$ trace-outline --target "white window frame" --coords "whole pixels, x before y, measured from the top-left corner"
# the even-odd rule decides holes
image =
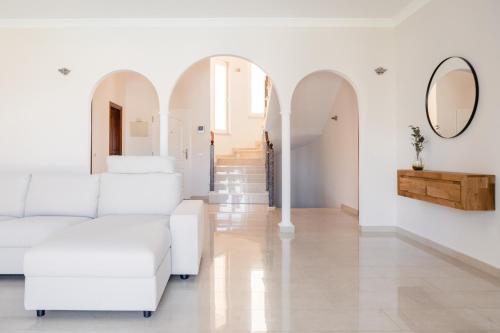
[[[211,62],[211,123],[211,127],[214,133],[219,134],[230,134],[231,123],[230,122],[230,105],[229,101],[230,87],[230,78],[229,73],[230,67],[228,62],[218,59],[212,59]],[[215,101],[216,86],[215,77],[215,67],[218,65],[224,65],[226,69],[226,129],[216,129],[215,124],[215,118],[216,114]]]

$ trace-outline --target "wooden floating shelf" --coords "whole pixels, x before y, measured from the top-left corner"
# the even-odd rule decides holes
[[[407,197],[453,208],[469,211],[490,211],[495,210],[495,176],[469,173],[443,172],[431,171],[398,170],[398,195]]]

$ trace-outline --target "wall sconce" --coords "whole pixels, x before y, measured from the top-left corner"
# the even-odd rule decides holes
[[[71,70],[65,67],[63,67],[57,70],[63,75],[66,76],[71,72]]]
[[[388,69],[381,67],[379,67],[374,70],[375,71],[377,75],[383,75],[387,70]]]
[[[335,121],[338,121],[338,116],[336,115],[334,116],[332,116],[331,119]]]

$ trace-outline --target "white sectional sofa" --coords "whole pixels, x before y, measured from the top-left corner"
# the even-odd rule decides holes
[[[0,274],[25,274],[25,309],[37,311],[37,316],[43,316],[46,310],[105,310],[144,311],[144,316],[149,317],[155,311],[171,274],[178,274],[183,278],[198,274],[203,245],[203,231],[205,220],[205,208],[202,201],[181,200],[181,175],[173,173],[171,164],[165,158],[111,158],[108,162],[110,172],[99,176],[53,175],[0,175]]]
[[[0,274],[23,274],[23,262],[25,252],[30,248],[42,242],[51,235],[67,227],[91,220],[96,217],[99,185],[99,180],[98,176],[52,175],[12,175],[2,174],[0,178]]]

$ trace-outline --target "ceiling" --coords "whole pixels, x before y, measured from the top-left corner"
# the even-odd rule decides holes
[[[416,6],[421,0],[244,0],[100,0],[0,0],[0,19],[91,19],[114,18],[155,18],[229,18],[233,17],[248,18],[299,18],[322,19],[392,19]]]

